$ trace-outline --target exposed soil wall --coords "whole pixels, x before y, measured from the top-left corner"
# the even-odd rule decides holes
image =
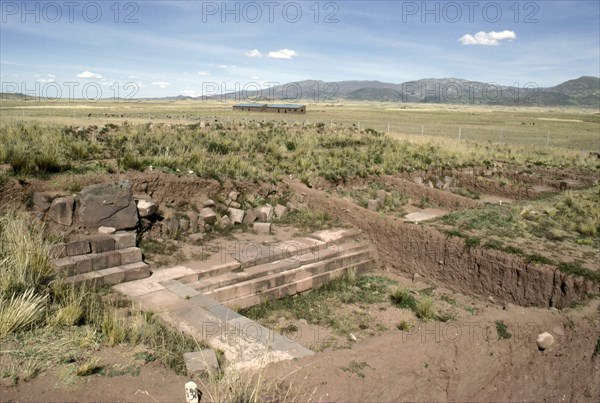
[[[475,294],[485,297],[492,296],[499,302],[508,302],[524,306],[556,307],[561,308],[569,306],[572,302],[583,299],[587,294],[600,294],[600,284],[579,277],[567,276],[552,266],[526,263],[520,256],[483,248],[468,248],[461,238],[449,238],[433,228],[405,223],[398,219],[367,210],[334,196],[310,189],[299,183],[290,183],[290,187],[305,194],[310,207],[326,212],[334,217],[352,224],[363,230],[369,237],[375,246],[379,263],[386,267],[408,274],[418,273],[435,282],[464,293]]]

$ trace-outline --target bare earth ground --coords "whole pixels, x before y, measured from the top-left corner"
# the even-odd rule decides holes
[[[356,341],[332,334],[330,330],[298,321],[297,337],[304,346],[322,351],[313,356],[290,362],[274,364],[268,368],[269,377],[274,380],[283,379],[312,392],[312,399],[318,401],[515,401],[600,401],[600,356],[592,356],[600,333],[600,302],[597,298],[584,307],[557,312],[545,309],[497,305],[483,298],[477,299],[437,287],[435,293],[451,295],[457,302],[456,319],[448,322],[421,322],[402,309],[391,308],[381,309],[381,305],[346,306],[338,313],[342,315],[356,309],[373,319],[366,330],[355,333]],[[147,401],[167,402],[184,400],[183,385],[189,379],[176,375],[156,361],[150,363],[136,362],[140,370],[120,375],[97,374],[84,377],[75,377],[57,370],[44,372],[28,382],[12,386],[4,380],[0,386],[0,401]],[[120,346],[115,348],[103,348],[95,354],[107,367],[125,368],[134,361],[132,347]],[[199,189],[184,187],[178,180],[165,185],[157,197],[162,203],[166,197],[183,198]],[[414,283],[394,272],[377,272],[417,290],[430,286],[426,277]],[[537,335],[547,330],[556,337],[556,344],[548,350],[539,351],[535,342]],[[136,182],[145,179],[150,187],[159,183],[159,176],[128,172],[124,177]],[[498,340],[494,323],[503,320],[512,336],[509,340]],[[372,216],[365,211],[359,218],[359,208],[352,208],[353,220],[367,224]],[[81,185],[108,180],[108,174],[81,178]],[[395,326],[401,320],[407,320],[416,325],[412,331],[400,331]],[[320,202],[332,209],[341,207],[322,193]],[[14,195],[23,196],[31,187],[14,185]],[[36,190],[45,190],[53,185],[41,181],[34,186]],[[334,349],[323,344],[335,340]],[[284,319],[280,326],[290,323]]]

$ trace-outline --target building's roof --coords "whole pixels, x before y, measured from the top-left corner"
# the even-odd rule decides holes
[[[267,105],[268,104],[250,103],[240,103],[233,106],[240,107],[266,107]]]
[[[306,105],[294,104],[274,104],[266,106],[269,108],[301,108],[305,106]]]

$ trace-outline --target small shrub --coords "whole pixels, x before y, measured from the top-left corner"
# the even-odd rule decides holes
[[[419,300],[416,305],[414,311],[417,317],[424,320],[434,319],[436,315],[432,299],[428,297]]]
[[[416,309],[416,301],[414,297],[408,289],[398,287],[390,293],[390,298],[394,304],[400,308],[414,310]]]
[[[510,339],[512,336],[512,334],[508,332],[508,330],[506,324],[501,320],[496,320],[495,323],[498,336],[499,339]]]
[[[412,325],[410,322],[403,320],[396,325],[396,326],[399,330],[404,331],[409,331],[412,329]]]

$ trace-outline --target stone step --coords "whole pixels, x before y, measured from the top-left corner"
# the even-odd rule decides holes
[[[351,269],[354,269],[358,275],[372,269],[373,262],[370,258],[365,260],[325,272],[289,283],[285,284],[257,293],[231,299],[223,302],[224,305],[234,310],[243,309],[258,305],[265,302],[282,298],[304,292],[323,285],[335,279],[340,278]]]
[[[205,293],[234,284],[286,271],[295,269],[303,265],[309,264],[320,261],[337,258],[353,251],[360,251],[364,252],[368,249],[362,244],[353,243],[336,246],[326,250],[318,251],[312,251],[305,254],[246,268],[245,270],[240,267],[225,274],[207,279],[204,279],[188,284],[199,292]]]
[[[125,282],[142,279],[150,276],[151,274],[149,265],[140,261],[136,262],[117,266],[75,275],[65,279],[64,282],[68,284],[84,284],[93,287],[100,287],[106,285],[113,285]]]
[[[297,238],[277,244],[258,245],[254,243],[250,243],[246,245],[242,244],[232,253],[234,257],[240,264],[242,269],[253,266],[301,255],[307,253],[332,248],[332,245],[337,245],[343,243],[360,236],[361,231],[352,227],[351,229],[342,229],[322,230],[301,238]]]
[[[69,256],[61,258],[55,261],[56,268],[59,273],[63,273],[67,276],[73,276],[90,272],[102,270],[113,267],[135,263],[142,261],[142,256],[141,249],[136,247],[131,247],[123,249],[104,251],[97,253],[90,253],[79,255]]]
[[[136,233],[133,231],[124,231],[109,235],[95,235],[86,239],[57,244],[51,247],[50,253],[53,258],[58,259],[75,256],[85,255],[93,253],[99,253],[130,248],[136,246]]]
[[[325,272],[336,270],[342,267],[347,267],[370,259],[371,254],[369,249],[361,247],[339,256],[324,260],[317,261],[313,261],[307,264],[298,264],[294,267],[281,271],[270,272],[266,270],[262,275],[249,278],[240,282],[225,286],[219,287],[204,294],[220,301],[227,301],[233,299],[264,292],[270,289],[319,275]]]

